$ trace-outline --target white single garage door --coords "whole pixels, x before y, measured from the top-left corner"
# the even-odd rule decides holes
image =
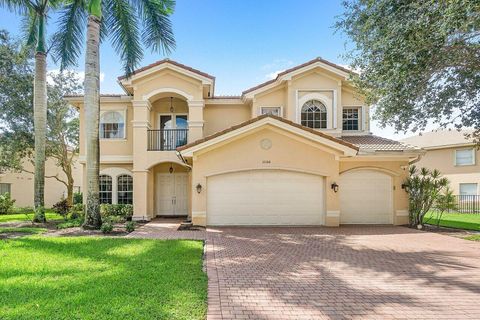
[[[357,171],[350,171],[340,175],[339,189],[340,203],[340,224],[392,224],[393,214],[393,209],[392,178],[385,173],[373,170],[359,170]]]
[[[324,178],[319,176],[283,170],[252,170],[225,174],[209,177],[207,181],[207,225],[316,225],[323,224],[324,206]]]

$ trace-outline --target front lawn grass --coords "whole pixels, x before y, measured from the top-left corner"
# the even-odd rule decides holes
[[[28,227],[0,227],[0,234],[3,233],[19,233],[34,234],[38,234],[43,233],[47,231],[48,230],[44,228]]]
[[[204,319],[206,314],[207,278],[202,269],[202,258],[203,246],[201,242],[181,240],[150,240],[92,237],[58,238],[47,238],[39,236],[32,236],[0,242],[0,319],[7,319],[159,319]]]
[[[464,214],[448,213],[444,213],[440,221],[440,226],[460,229],[471,230],[475,230],[480,231],[480,214]],[[436,225],[437,223],[436,213],[430,212],[425,215],[424,219],[424,223],[427,223],[432,225]]]
[[[33,212],[27,214],[23,213],[13,214],[4,215],[0,215],[0,223],[11,222],[16,222],[31,221],[33,218]],[[47,221],[52,220],[60,220],[64,219],[62,216],[52,211],[46,211],[46,217]]]

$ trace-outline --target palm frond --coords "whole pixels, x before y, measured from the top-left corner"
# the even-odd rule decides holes
[[[125,73],[128,77],[133,71],[143,57],[142,49],[139,38],[139,23],[134,10],[128,1],[129,0],[108,0],[105,2],[107,14],[104,21],[104,22],[111,38],[112,44],[115,49],[120,56],[124,64]]]
[[[68,67],[76,64],[83,47],[87,13],[86,15],[86,4],[85,0],[73,0],[65,5],[63,10],[61,10],[58,22],[58,31],[54,34],[53,57],[56,62],[60,61],[61,68],[62,70]]]
[[[175,7],[175,0],[132,0],[137,7],[138,13],[141,17],[143,29],[142,34],[142,39],[146,46],[152,48],[153,51],[162,52],[168,54],[175,48],[175,42],[170,16],[173,12]]]
[[[0,7],[5,8],[15,13],[25,15],[33,8],[34,4],[34,3],[29,0],[0,0]]]
[[[33,9],[31,9],[25,13],[22,18],[21,24],[21,28],[23,36],[25,45],[25,49],[28,50],[32,48],[36,44],[38,36],[38,17],[36,13]]]

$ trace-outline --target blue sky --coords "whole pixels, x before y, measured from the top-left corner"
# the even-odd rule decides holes
[[[233,0],[178,0],[172,20],[177,47],[168,57],[177,61],[208,73],[216,77],[216,94],[239,94],[246,89],[269,79],[277,72],[307,61],[319,56],[332,62],[344,65],[349,63],[342,58],[349,46],[346,38],[333,27],[337,16],[342,13],[341,1],[295,0],[256,1],[252,0],[237,1]],[[108,42],[104,42],[101,49],[101,70],[102,74],[101,93],[123,93],[116,82],[116,77],[122,74],[122,65],[118,56]],[[9,30],[13,35],[19,35],[20,25],[19,18],[0,8],[1,19],[0,28]],[[166,57],[146,50],[141,66]],[[388,137],[399,137],[390,129],[383,130],[373,124],[373,133]],[[47,32],[51,35],[55,29],[56,15],[51,15]],[[84,56],[81,56],[76,70],[83,71]],[[49,60],[49,70],[59,69],[53,62]]]

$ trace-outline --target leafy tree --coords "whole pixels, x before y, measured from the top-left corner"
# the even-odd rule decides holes
[[[437,215],[436,214],[437,224],[437,229],[440,225],[441,219],[444,213],[457,210],[457,203],[455,195],[453,194],[453,190],[452,190],[448,187],[444,189],[444,190],[438,197],[435,204],[435,208]]]
[[[354,83],[365,96],[368,103],[376,105],[375,116],[383,126],[392,124],[398,131],[423,130],[429,121],[443,127],[454,124],[457,128],[466,127],[475,127],[474,136],[480,143],[480,2],[476,0],[374,0],[349,0],[344,2],[345,11],[336,24],[337,29],[343,31],[354,42],[354,49],[347,55],[353,68],[361,72],[353,77]]]
[[[22,15],[24,28],[24,42],[27,49],[31,49],[34,53],[35,66],[33,98],[34,116],[35,165],[34,182],[34,195],[35,215],[34,220],[38,222],[45,222],[45,215],[43,214],[45,181],[46,139],[47,105],[47,44],[46,35],[47,15],[50,10],[56,8],[59,4],[59,0],[0,0],[0,5]]]
[[[409,195],[409,222],[411,227],[415,227],[422,228],[425,215],[429,212],[433,205],[438,201],[442,201],[441,198],[442,193],[448,188],[449,183],[448,179],[442,177],[439,171],[435,169],[436,170],[431,171],[426,168],[422,168],[419,170],[414,166],[409,167],[409,176],[405,182]]]
[[[32,84],[34,76],[31,59],[21,48],[19,43],[11,40],[5,31],[0,31],[0,103],[1,107],[0,112],[0,171],[24,171],[28,172],[24,165],[28,160],[34,164],[35,154],[34,150],[35,144],[33,100],[33,88]],[[72,171],[73,161],[78,152],[79,122],[77,112],[63,99],[64,95],[76,94],[80,92],[80,85],[77,77],[73,72],[50,73],[51,82],[48,86],[48,105],[46,139],[46,158],[53,158],[65,174],[66,178],[58,176],[45,176],[49,178],[56,179],[67,187],[67,199],[70,205],[72,203],[74,181]]]
[[[98,229],[102,224],[100,213],[99,190],[99,117],[100,108],[99,83],[100,69],[99,65],[100,43],[100,38],[109,36],[115,49],[119,53],[124,64],[125,73],[129,76],[141,60],[143,53],[141,42],[156,51],[169,52],[175,44],[169,16],[173,13],[175,0],[68,0],[60,18],[59,31],[56,35],[55,58],[61,61],[62,69],[75,63],[81,52],[85,24],[87,27],[85,65],[85,94],[84,103],[85,111],[87,190],[86,214],[84,227]]]

